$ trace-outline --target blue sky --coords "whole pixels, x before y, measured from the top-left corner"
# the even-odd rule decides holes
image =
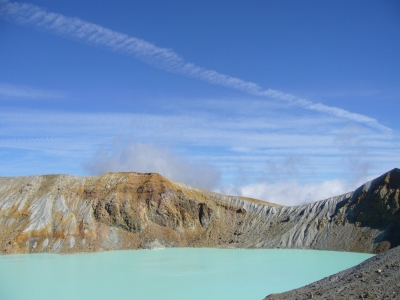
[[[63,173],[83,175],[117,171],[157,172],[169,178],[220,192],[243,195],[286,204],[298,204],[318,200],[352,190],[361,183],[400,165],[400,150],[398,106],[400,93],[400,6],[397,1],[131,1],[44,1],[16,2],[0,0],[0,176]]]

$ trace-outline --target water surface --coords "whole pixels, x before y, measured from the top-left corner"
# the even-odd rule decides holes
[[[94,299],[98,300],[121,299],[167,299],[191,299],[195,300],[200,299],[263,299],[267,294],[281,292],[299,287],[353,266],[372,256],[368,254],[326,251],[302,250],[244,250],[193,248],[172,248],[160,250],[139,250],[67,255],[47,254],[14,255],[0,256],[0,300],[26,299],[39,300],[55,299],[60,300],[80,299],[85,300]]]

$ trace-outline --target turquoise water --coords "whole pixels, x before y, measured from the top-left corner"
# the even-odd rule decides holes
[[[299,287],[360,263],[373,255],[343,252],[301,250],[244,250],[189,248],[171,248],[173,249],[124,251],[67,255],[45,254],[17,255],[0,256],[0,300],[49,299],[82,299],[86,300],[93,299],[99,300],[106,299],[175,299],[203,299],[263,299],[267,294],[280,292]]]

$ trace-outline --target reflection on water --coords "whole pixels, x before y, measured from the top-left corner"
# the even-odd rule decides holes
[[[67,255],[45,254],[18,255],[0,256],[0,299],[8,300],[19,299],[94,299],[98,300],[107,299],[195,299],[261,299],[268,294],[280,292],[299,287],[355,265],[373,255],[344,252],[302,250],[236,250],[226,249],[176,248],[174,249],[125,251]]]

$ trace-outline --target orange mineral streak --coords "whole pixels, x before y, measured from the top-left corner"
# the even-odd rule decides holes
[[[400,244],[399,229],[399,204],[400,170],[394,170],[361,187],[357,191],[311,204],[295,207],[286,207],[255,199],[223,195],[172,181],[156,173],[108,173],[103,175],[86,177],[63,175],[54,175],[19,177],[0,177],[0,244],[2,253],[16,253],[49,252],[68,253],[150,248],[162,245],[166,247],[299,248],[368,252],[381,252]]]

